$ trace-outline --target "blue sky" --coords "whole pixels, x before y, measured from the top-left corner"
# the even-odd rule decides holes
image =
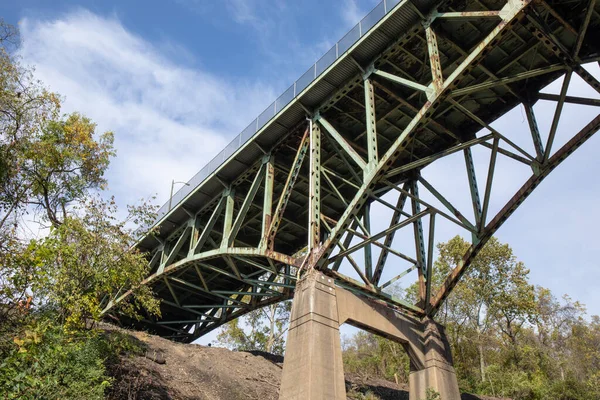
[[[263,0],[170,0],[158,1],[21,0],[0,3],[0,15],[9,23],[19,24],[23,41],[21,53],[24,62],[36,66],[36,76],[52,89],[65,96],[64,111],[81,111],[97,122],[100,130],[115,131],[117,153],[109,172],[109,190],[124,204],[157,193],[160,205],[167,200],[171,179],[188,180],[376,4],[374,0],[283,1]],[[558,296],[567,293],[586,304],[590,313],[600,314],[600,295],[597,286],[600,281],[598,230],[600,211],[595,205],[600,197],[597,175],[600,170],[600,161],[594,150],[600,146],[600,138],[594,137],[549,177],[501,229],[497,236],[512,246],[518,258],[531,268],[531,283],[548,287]],[[522,182],[514,182],[515,170],[512,166],[500,163],[498,179],[493,190],[505,201]],[[567,127],[586,123],[598,112],[588,107],[583,111],[568,106],[558,131],[557,149]],[[430,181],[457,192],[443,176],[461,161],[451,157],[429,169]],[[506,135],[526,128],[526,122],[521,110],[515,109],[512,121],[500,120],[494,125]],[[546,130],[553,112],[547,104],[539,104],[539,118]],[[571,93],[599,97],[576,81]],[[441,240],[446,240],[456,233],[440,225]],[[483,154],[475,153],[476,163],[488,163]],[[598,66],[589,69],[598,77]],[[558,83],[548,90],[556,92]]]

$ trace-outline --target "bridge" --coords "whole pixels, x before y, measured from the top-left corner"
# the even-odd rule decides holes
[[[456,0],[384,0],[290,87],[163,207],[155,224],[138,240],[137,249],[147,252],[151,273],[144,282],[162,299],[160,319],[150,317],[129,323],[176,341],[190,342],[231,320],[263,306],[294,298],[280,399],[345,399],[338,326],[345,322],[404,343],[411,359],[411,399],[425,398],[425,389],[432,387],[446,399],[458,398],[458,386],[443,328],[433,318],[482,247],[545,178],[600,128],[600,115],[596,112],[579,126],[559,126],[564,107],[600,107],[597,97],[572,96],[568,91],[575,79],[595,94],[600,93],[600,83],[584,65],[600,61],[600,5],[594,0]],[[437,226],[450,223],[472,241],[469,249],[440,286],[432,283]],[[465,189],[449,191],[433,183],[427,173],[447,157],[461,158],[460,167],[448,172],[447,182],[466,180]],[[522,184],[506,201],[495,199],[493,189],[500,166],[516,164],[511,180]],[[419,301],[415,304],[387,292],[391,285],[403,278],[418,282]],[[502,116],[527,121],[525,130],[504,132],[492,124]],[[543,102],[555,107],[550,121],[539,121],[536,107]],[[132,295],[128,291],[110,300],[105,311]],[[556,94],[543,90],[554,81],[559,86]],[[456,204],[455,196],[465,196],[467,209]],[[384,229],[376,230],[384,214],[388,219]],[[487,157],[484,163],[474,160],[483,154]]]

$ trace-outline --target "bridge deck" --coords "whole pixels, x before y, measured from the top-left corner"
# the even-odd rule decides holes
[[[395,186],[419,176],[418,171],[441,155],[476,141],[492,147],[491,140],[485,141],[480,130],[521,103],[535,103],[540,97],[540,90],[572,68],[583,77],[581,63],[599,60],[600,17],[598,2],[595,10],[587,12],[588,1],[536,1],[519,13],[492,43],[485,40],[502,23],[499,14],[507,2],[498,0],[473,0],[444,2],[414,0],[400,2],[301,92],[157,223],[158,232],[142,237],[137,248],[149,252],[153,275],[147,281],[164,300],[162,320],[146,320],[142,325],[166,336],[188,341],[254,308],[291,297],[296,270],[300,267],[309,246],[309,204],[314,191],[311,187],[310,162],[294,163],[301,151],[308,152],[309,116],[321,129],[320,158],[320,211],[323,225],[333,225],[343,219],[351,200],[359,193],[364,172],[358,165],[373,156],[368,128],[374,123],[377,145],[375,152],[382,155],[394,148],[389,162],[368,188],[370,194],[380,197]],[[265,207],[271,192],[273,210],[284,192],[289,197],[274,241],[265,240]],[[475,65],[466,69],[448,90],[452,91],[427,110],[431,90],[450,77],[477,50],[483,50]],[[432,23],[438,49],[432,53],[430,32],[423,28],[423,21],[436,7],[439,14]],[[545,42],[546,34],[566,49],[580,48],[577,55],[567,60],[560,47]],[[236,223],[236,214],[244,213],[236,233],[228,244],[223,232]],[[293,190],[286,190],[290,173],[297,166],[298,174]],[[412,134],[396,151],[394,146],[400,136],[410,129]],[[441,65],[439,82],[433,81],[431,63]],[[587,34],[579,41],[579,28],[587,23]],[[320,231],[321,242],[328,238],[328,228]],[[466,18],[459,13],[464,11],[477,12]],[[592,85],[598,83],[593,78],[583,79]],[[412,129],[415,118],[421,118],[416,128]],[[369,120],[368,110],[374,110],[373,120]],[[367,103],[370,90],[372,105]]]

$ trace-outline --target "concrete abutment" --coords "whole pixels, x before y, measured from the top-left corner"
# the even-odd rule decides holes
[[[375,301],[335,286],[333,279],[315,271],[310,271],[298,282],[292,307],[279,400],[345,400],[346,398],[339,327],[345,322],[401,343],[407,351],[411,361],[410,386],[410,400],[426,400],[427,389],[432,389],[439,393],[442,400],[460,399],[460,394],[449,347],[443,327],[431,320],[421,321],[399,313]]]

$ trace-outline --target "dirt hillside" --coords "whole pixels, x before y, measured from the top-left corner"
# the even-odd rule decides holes
[[[260,352],[240,352],[214,347],[208,347],[191,344],[179,344],[142,332],[124,331],[145,349],[143,355],[122,357],[118,363],[109,369],[115,380],[108,398],[112,400],[277,400],[283,361],[282,357]],[[357,376],[346,375],[346,383],[349,399],[389,400],[408,399],[408,388],[385,380],[377,379],[364,380]],[[492,399],[463,394],[462,400],[490,400]],[[363,396],[369,392],[375,396]],[[105,327],[111,330],[115,328]]]

